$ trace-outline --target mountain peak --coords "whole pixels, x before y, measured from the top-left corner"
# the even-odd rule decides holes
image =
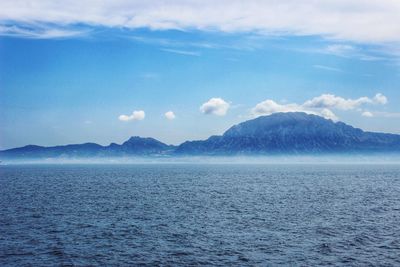
[[[274,113],[270,115],[257,117],[257,118],[243,122],[232,127],[225,132],[224,135],[225,137],[252,136],[263,137],[274,132],[278,132],[288,134],[290,133],[305,134],[319,130],[319,134],[323,134],[322,131],[328,132],[337,130],[337,123],[319,116],[302,112],[289,112],[285,113]],[[349,127],[353,129],[350,125]]]
[[[140,153],[145,154],[149,154],[160,153],[166,150],[170,149],[170,146],[157,140],[153,138],[149,137],[132,136],[126,141],[121,145],[121,147],[124,152],[136,154]]]
[[[149,137],[131,136],[128,140],[123,143],[123,145],[141,144],[156,144],[163,145],[167,146],[167,145],[153,138]]]
[[[140,142],[146,140],[155,140],[156,142],[156,139],[149,137],[132,136],[126,141],[124,142]]]

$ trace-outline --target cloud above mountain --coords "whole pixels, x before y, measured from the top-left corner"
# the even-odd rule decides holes
[[[377,93],[373,99],[373,103],[374,102],[378,104],[386,104],[388,102],[387,97],[380,93],[378,93],[378,95]]]
[[[275,100],[268,99],[257,104],[251,111],[252,115],[256,117],[258,116],[267,115],[280,112],[304,112],[310,114],[319,115],[324,117],[328,119],[331,119],[335,121],[339,118],[330,110],[326,108],[319,110],[314,110],[308,109],[301,105],[293,103],[289,104],[280,104],[274,101]]]
[[[278,112],[306,112],[304,113],[319,115],[335,121],[338,120],[337,115],[331,110],[353,110],[357,109],[363,111],[359,108],[366,104],[385,105],[388,100],[383,94],[379,93],[372,98],[366,97],[366,96],[355,99],[346,99],[342,97],[331,94],[324,94],[306,101],[302,104],[293,103],[285,104],[280,104],[270,99],[268,99],[259,103],[250,111],[253,116],[269,115]],[[372,117],[372,112],[365,111],[361,114],[366,117]]]
[[[170,120],[174,120],[176,117],[173,111],[169,111],[164,114],[164,115],[166,119]]]
[[[300,105],[294,103],[290,104],[280,104],[270,99],[265,100],[259,103],[252,109],[252,113],[255,115],[266,115],[278,112],[297,112],[304,111],[303,107]]]
[[[200,111],[204,114],[211,114],[219,116],[225,116],[230,106],[231,105],[221,98],[211,98],[211,99],[204,103],[200,106]]]
[[[207,0],[173,0],[169,1],[157,0],[144,1],[140,0],[116,0],[112,1],[100,0],[79,1],[75,0],[60,1],[44,0],[15,0],[13,1],[0,1],[0,20],[3,25],[14,25],[20,23],[30,25],[32,32],[39,25],[50,25],[59,30],[54,36],[61,35],[60,27],[71,25],[89,25],[111,27],[123,27],[132,29],[141,28],[148,28],[157,30],[176,29],[185,29],[210,30],[228,32],[255,32],[268,35],[319,35],[327,38],[359,42],[378,43],[387,43],[400,42],[400,2],[391,0],[355,0],[351,1],[341,0],[331,0],[319,1],[309,0],[299,1],[291,0],[285,1],[263,0],[223,0],[219,1]],[[26,28],[6,27],[9,34],[13,31],[30,30]],[[50,37],[55,34],[44,32]],[[71,35],[69,31],[65,30],[67,35]],[[333,46],[335,53],[338,48]],[[24,36],[29,33],[23,32]]]
[[[364,96],[356,99],[346,99],[342,97],[336,96],[332,94],[324,94],[307,101],[301,106],[308,108],[334,108],[342,110],[349,110],[354,109],[364,104],[387,104],[387,99],[383,94],[377,93],[372,99]]]
[[[136,110],[131,113],[133,114],[127,115],[121,115],[117,118],[121,121],[134,121],[143,120],[145,117],[145,112],[142,110],[140,110],[136,111]]]
[[[368,111],[364,111],[361,115],[365,117],[373,117],[373,113],[372,113]]]

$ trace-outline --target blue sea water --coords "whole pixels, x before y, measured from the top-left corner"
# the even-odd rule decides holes
[[[306,164],[280,165],[144,164],[140,165],[26,165],[0,166],[0,266],[136,266],[196,266],[200,265],[227,266],[327,266],[400,266],[400,165],[337,165],[333,164],[319,165]]]

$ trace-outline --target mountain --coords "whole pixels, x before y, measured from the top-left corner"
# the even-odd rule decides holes
[[[127,156],[143,156],[162,155],[166,153],[170,153],[175,147],[167,145],[153,138],[144,138],[135,136],[120,145],[112,143],[108,146],[103,146],[93,143],[76,144],[70,145],[49,147],[45,147],[33,145],[29,145],[23,147],[0,151],[0,158],[47,158],[70,157],[107,157],[114,156],[112,157]]]
[[[203,155],[226,155],[249,154],[266,154],[287,153],[291,154],[318,153],[331,153],[354,152],[360,153],[383,152],[395,151],[400,153],[400,135],[379,133],[365,132],[362,130],[348,125],[342,122],[334,122],[318,116],[299,112],[294,112],[290,113],[275,113],[271,115],[259,117],[255,119],[243,122],[230,128],[221,136],[211,136],[208,140],[186,142],[180,145],[174,152],[178,154]]]
[[[334,122],[318,116],[299,112],[292,113],[278,113],[249,120],[231,127],[222,136],[212,136],[206,140],[198,141],[187,141],[178,146],[167,145],[153,138],[132,137],[121,145],[113,143],[107,146],[103,146],[93,143],[78,144],[61,146],[45,147],[30,145],[18,148],[0,151],[0,158],[47,158],[70,157],[118,157],[141,156],[172,156],[195,155],[259,155],[282,154],[307,154],[330,153],[358,153],[393,152],[400,153],[400,135],[368,132],[353,127],[341,122]]]
[[[121,145],[113,143],[108,146],[104,149],[107,156],[114,155],[120,156],[122,155],[126,156],[133,155],[160,155],[168,153],[173,151],[175,147],[170,145],[167,145],[153,138],[144,138],[135,136],[132,137]]]
[[[95,156],[101,152],[105,148],[100,145],[93,143],[85,143],[83,144],[74,144],[62,146],[46,147],[39,146],[33,145],[28,145],[23,147],[6,150],[0,152],[0,157],[3,158],[52,158],[65,156],[74,157],[91,157]]]

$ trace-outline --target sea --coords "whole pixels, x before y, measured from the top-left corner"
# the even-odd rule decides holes
[[[400,266],[400,164],[248,164],[153,164],[33,164],[0,166],[0,266]]]

